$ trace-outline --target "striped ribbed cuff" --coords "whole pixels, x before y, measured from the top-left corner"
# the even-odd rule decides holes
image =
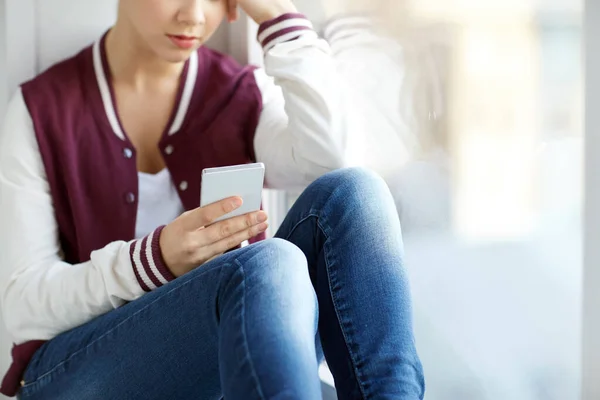
[[[306,35],[311,35],[316,38],[318,37],[311,22],[302,13],[287,13],[261,24],[258,31],[258,39],[265,52],[278,44],[290,41],[295,40]]]
[[[139,284],[144,291],[149,292],[175,279],[176,278],[167,267],[163,259],[161,254],[159,241],[161,232],[164,226],[161,226],[144,238],[139,240],[133,241],[130,245],[130,256],[135,275]]]

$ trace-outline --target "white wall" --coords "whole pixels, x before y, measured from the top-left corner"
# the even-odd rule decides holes
[[[1,126],[5,110],[7,98],[7,76],[6,53],[6,23],[5,0],[0,0],[0,126]],[[0,324],[0,371],[5,371],[8,367],[8,359],[9,343],[7,339],[7,334],[2,324]],[[0,395],[0,399],[5,397]]]
[[[8,0],[0,0],[0,127],[2,123],[9,95],[9,81],[10,73],[8,63],[8,57],[9,45],[7,40],[8,32],[12,28],[9,24],[7,12],[9,8]],[[0,370],[0,374],[7,370],[9,363],[9,353],[11,345],[6,331],[3,324],[0,323]],[[0,399],[4,399],[4,396],[0,395]],[[0,263],[2,256],[0,253]]]
[[[5,8],[5,0],[0,0],[0,124],[4,113],[4,108],[6,104],[7,88],[7,81],[6,76],[7,72],[6,67],[6,40],[3,39],[6,38]]]
[[[37,0],[35,7],[37,44],[36,45],[36,71],[40,72],[55,63],[77,52],[97,39],[100,34],[110,27],[116,16],[117,0],[104,0],[100,1],[88,0]]]
[[[5,29],[6,35],[3,39],[6,50],[6,75],[7,95],[10,96],[19,83],[31,77],[35,72],[36,43],[35,26],[35,0],[3,0],[4,4]]]
[[[585,114],[586,136],[586,196],[585,219],[584,268],[583,330],[582,347],[583,370],[582,388],[583,400],[594,400],[600,398],[600,293],[598,289],[600,285],[600,249],[597,245],[600,241],[600,188],[598,174],[600,167],[600,115],[598,111],[598,105],[600,101],[600,56],[597,49],[600,44],[600,3],[595,0],[586,0],[585,5],[585,61],[586,110]]]
[[[321,27],[327,19],[325,7],[324,2],[311,0],[295,0],[294,3],[300,12],[304,13],[313,23],[318,30]],[[343,0],[341,1],[333,1],[329,0],[328,3],[331,6],[340,4],[344,4]]]

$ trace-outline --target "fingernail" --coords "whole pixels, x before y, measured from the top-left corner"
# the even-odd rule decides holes
[[[268,218],[266,214],[267,213],[259,213],[257,217],[257,222],[262,223],[260,222],[265,222]]]
[[[268,223],[263,223],[258,226],[259,232],[262,232],[268,229],[269,226]]]
[[[231,206],[235,209],[241,206],[242,204],[242,199],[240,198],[236,198],[231,201]]]

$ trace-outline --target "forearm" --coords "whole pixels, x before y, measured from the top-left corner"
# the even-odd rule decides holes
[[[267,182],[270,187],[288,188],[305,186],[322,174],[335,169],[356,163],[360,139],[362,134],[360,113],[353,112],[353,100],[349,94],[347,83],[340,78],[328,44],[317,36],[309,21],[296,13],[279,18],[260,27],[258,38],[265,48],[265,72],[257,71],[256,78],[263,95],[264,106],[254,142],[258,160],[267,164]]]

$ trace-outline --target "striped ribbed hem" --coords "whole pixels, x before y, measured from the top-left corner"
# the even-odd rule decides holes
[[[265,52],[269,50],[278,44],[295,40],[301,37],[308,36],[318,37],[311,22],[302,13],[287,13],[261,24],[259,28],[257,37],[259,42],[263,48]]]
[[[170,272],[163,259],[161,254],[159,242],[161,232],[164,226],[161,226],[144,238],[130,243],[130,256],[135,275],[139,284],[144,291],[149,292],[177,278]]]
[[[371,31],[376,25],[376,21],[374,18],[367,15],[359,15],[350,14],[338,16],[332,19],[327,22],[323,30],[323,36],[326,41],[330,43],[352,36],[363,33],[366,31]]]

